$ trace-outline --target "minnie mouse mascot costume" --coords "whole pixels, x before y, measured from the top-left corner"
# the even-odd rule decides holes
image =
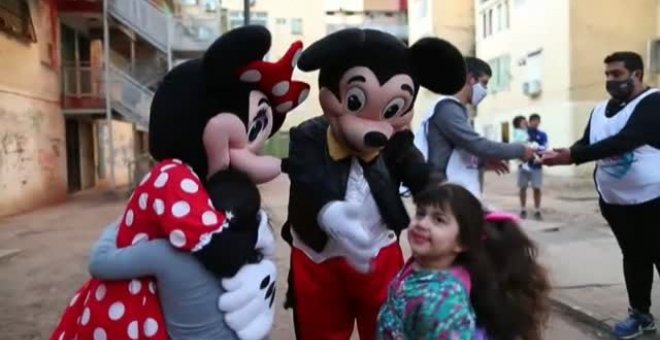
[[[452,44],[436,38],[423,38],[409,48],[392,35],[380,31],[353,28],[338,31],[316,42],[303,52],[297,66],[304,71],[320,70],[318,81],[320,89],[319,98],[324,116],[311,119],[290,130],[289,158],[283,165],[291,180],[288,220],[283,229],[283,236],[292,246],[287,307],[293,307],[297,338],[304,340],[329,339],[346,340],[350,338],[356,319],[361,339],[375,339],[377,313],[386,296],[386,288],[404,263],[398,241],[399,233],[409,225],[409,218],[399,194],[399,187],[403,183],[415,194],[429,182],[430,174],[423,157],[413,144],[413,135],[407,128],[413,117],[412,108],[420,86],[441,94],[455,93],[464,85],[466,72],[462,55]]]
[[[189,252],[207,269],[221,277],[231,278],[231,287],[225,287],[229,292],[249,296],[256,289],[268,289],[272,296],[274,285],[260,287],[265,275],[275,280],[275,265],[260,255],[263,249],[274,247],[274,240],[269,230],[262,230],[268,223],[257,223],[259,198],[248,199],[244,206],[236,206],[234,194],[210,198],[207,190],[208,182],[232,184],[232,188],[244,187],[254,193],[256,184],[266,182],[280,175],[281,162],[277,158],[257,155],[267,139],[281,127],[287,113],[304,100],[308,92],[308,84],[290,80],[303,44],[296,41],[278,63],[261,61],[270,48],[271,35],[264,27],[246,26],[231,31],[216,40],[202,58],[185,62],[167,73],[152,102],[150,122],[150,152],[158,162],[144,178],[129,200],[120,222],[117,237],[117,247],[121,248],[152,239],[167,238],[173,247],[183,252]],[[144,277],[131,280],[107,281],[92,278],[75,293],[51,339],[169,339],[153,278]]]

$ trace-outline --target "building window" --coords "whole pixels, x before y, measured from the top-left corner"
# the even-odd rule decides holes
[[[482,29],[482,33],[483,39],[494,34],[494,32],[499,32],[505,30],[509,28],[509,1],[500,1],[496,6],[492,6],[488,9],[484,9],[481,13]]]
[[[231,11],[229,14],[229,29],[233,29],[244,25],[243,11]],[[263,12],[250,12],[250,25],[256,25],[267,26],[268,22],[268,17],[267,13]]]
[[[282,25],[286,24],[286,19],[284,18],[277,18],[276,20],[276,24],[278,25]]]
[[[416,5],[416,17],[420,19],[425,17],[427,16],[428,6],[427,1],[429,0],[417,0]]]
[[[490,9],[488,11],[488,23],[486,26],[486,27],[488,30],[487,35],[492,35],[493,33],[493,11],[494,10]]]
[[[36,36],[32,20],[30,13],[30,9],[27,1],[21,0],[2,0],[0,3],[0,30],[5,32],[20,39],[32,42],[36,42]]]
[[[487,17],[485,12],[481,14],[482,18],[482,34],[483,38],[486,38],[488,36],[487,31]]]
[[[302,19],[300,18],[292,18],[291,21],[291,34],[297,35],[301,35],[302,33],[303,28],[302,27]]]
[[[489,83],[489,90],[491,93],[495,93],[508,90],[510,89],[511,75],[510,69],[511,61],[510,55],[507,54],[493,59],[489,61],[493,74],[491,79]]]

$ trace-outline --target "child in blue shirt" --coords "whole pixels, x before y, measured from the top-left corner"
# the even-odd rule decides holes
[[[390,285],[387,300],[381,308],[378,319],[378,339],[507,339],[540,340],[547,316],[547,296],[549,285],[545,272],[536,260],[537,254],[535,245],[520,229],[515,216],[502,213],[485,213],[479,200],[462,187],[452,184],[435,184],[415,197],[416,215],[408,229],[408,239],[413,255]]]

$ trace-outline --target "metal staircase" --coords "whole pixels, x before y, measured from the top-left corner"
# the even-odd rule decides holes
[[[112,18],[132,30],[156,48],[167,55],[168,60],[171,60],[171,29],[172,17],[154,5],[150,0],[107,0],[108,12]],[[148,131],[150,107],[154,92],[148,88],[149,84],[143,84],[134,77],[124,68],[118,64],[117,58],[109,58],[109,78],[107,83],[109,87],[109,96],[111,108],[136,125],[138,129]],[[154,75],[151,80],[158,78],[163,75]]]
[[[173,52],[178,51],[189,57],[191,53],[204,51],[220,34],[219,18],[199,17],[174,17],[162,10],[149,0],[107,0],[108,12],[111,17],[133,31],[167,56],[168,69],[172,67]],[[154,94],[149,88],[154,88],[163,76],[155,72],[151,74],[143,69],[149,65],[140,65],[140,70],[133,69],[129,70],[116,58],[110,58],[110,89],[111,108],[136,124],[141,129],[147,129],[148,125],[150,104]]]

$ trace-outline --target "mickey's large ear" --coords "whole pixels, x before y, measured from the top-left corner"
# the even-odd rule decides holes
[[[303,71],[313,71],[321,68],[329,62],[338,58],[345,56],[351,49],[364,43],[365,37],[365,32],[357,28],[348,28],[333,33],[314,43],[304,50],[298,61],[298,68]]]
[[[415,75],[419,84],[435,93],[442,94],[453,94],[459,91],[465,85],[466,77],[466,69],[463,56],[459,50],[452,44],[442,39],[426,37],[419,40],[414,44],[410,48]]]
[[[218,85],[219,82],[232,82],[238,80],[237,70],[251,62],[257,60],[262,60],[271,47],[271,34],[265,27],[256,25],[249,25],[234,29],[224,34],[220,37],[208,48],[203,57],[203,66],[206,79],[209,81],[209,85]]]

